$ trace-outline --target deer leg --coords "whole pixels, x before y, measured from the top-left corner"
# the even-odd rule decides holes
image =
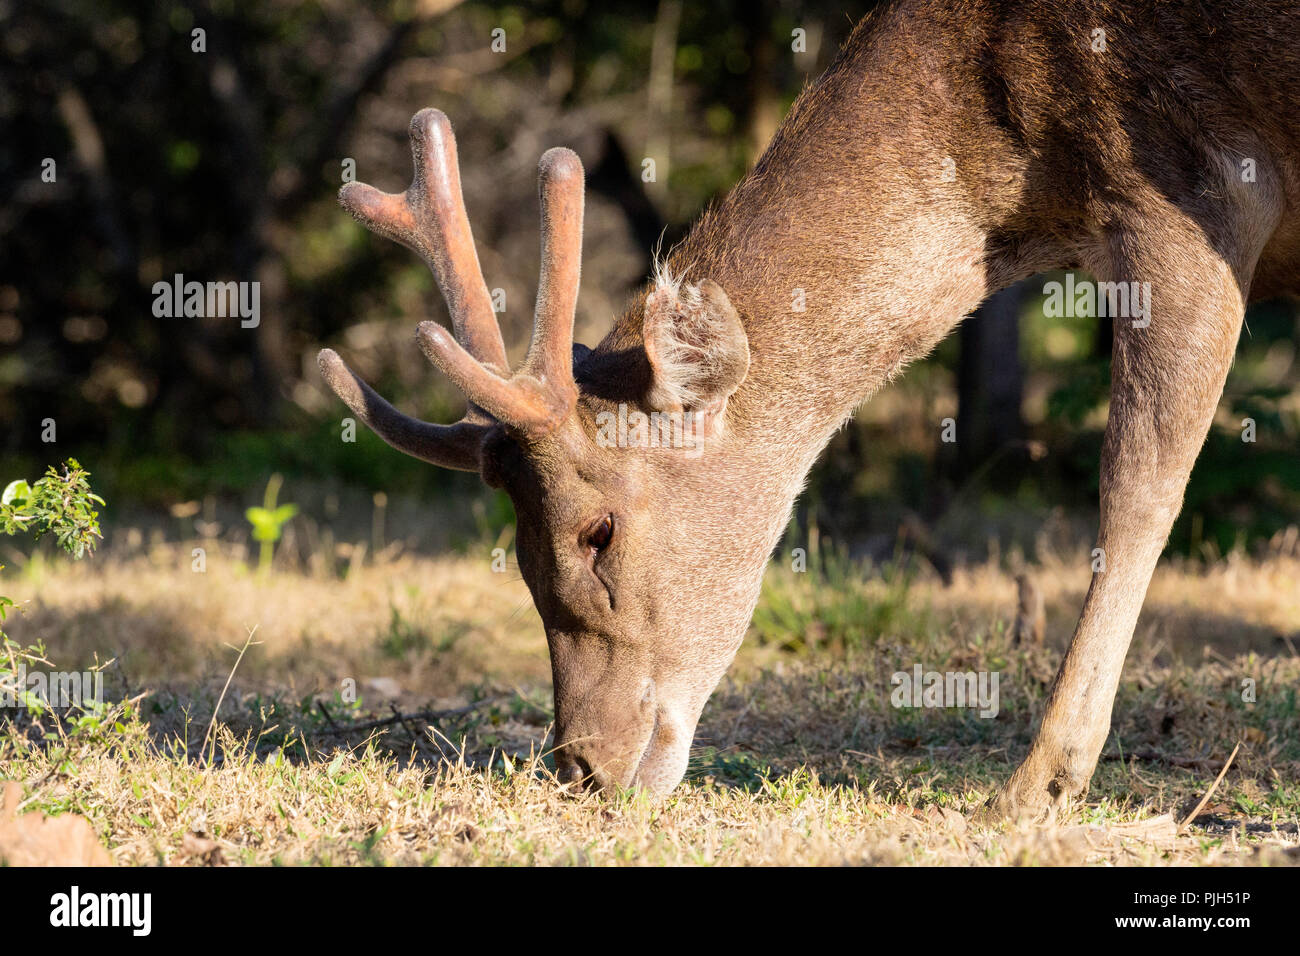
[[[1243,321],[1247,268],[1253,254],[1228,263],[1190,220],[1174,215],[1167,221],[1112,235],[1098,273],[1117,281],[1150,283],[1149,325],[1126,316],[1116,316],[1111,401],[1101,460],[1099,539],[1091,559],[1093,574],[1080,619],[1059,670],[1030,753],[991,804],[997,817],[1039,816],[1060,810],[1086,790],[1110,729],[1111,712],[1123,664],[1151,576],[1181,504],[1186,482],[1215,412]]]

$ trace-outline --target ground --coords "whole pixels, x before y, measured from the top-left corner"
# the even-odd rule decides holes
[[[950,586],[921,569],[867,566],[815,552],[808,572],[794,573],[789,557],[773,562],[749,638],[703,715],[686,782],[660,803],[636,793],[575,796],[558,789],[545,758],[550,711],[549,667],[539,621],[513,564],[496,573],[487,547],[454,558],[387,554],[338,566],[259,573],[212,541],[198,567],[195,546],[140,541],[79,563],[38,560],[6,570],[3,590],[21,606],[5,627],[20,646],[42,642],[55,670],[106,662],[106,700],[135,702],[79,723],[0,710],[0,778],[23,783],[20,813],[83,814],[117,864],[419,863],[766,864],[1300,864],[1300,585],[1300,553],[1290,539],[1257,556],[1161,563],[1130,653],[1107,747],[1085,803],[1044,826],[989,824],[978,811],[1023,754],[1089,579],[1087,554],[1042,556],[1030,569],[1047,599],[1046,644],[1015,647],[1008,632],[1017,599],[1011,557],[959,570]],[[998,672],[1000,702],[996,718],[958,709],[894,708],[891,675],[920,663],[925,670]],[[1225,778],[1187,830],[1174,834],[1240,743]]]

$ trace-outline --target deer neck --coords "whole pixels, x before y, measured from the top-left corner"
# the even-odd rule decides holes
[[[795,446],[800,454],[780,458],[800,479],[832,434],[861,402],[910,362],[924,355],[1007,277],[989,274],[989,236],[1008,217],[1018,186],[1018,171],[992,147],[978,159],[963,154],[951,129],[969,137],[984,115],[953,94],[960,80],[944,74],[906,78],[878,65],[897,61],[860,37],[812,90],[802,96],[753,171],[724,200],[705,215],[671,257],[670,267],[697,281],[709,277],[722,286],[741,315],[750,344],[751,364],[747,379],[733,397],[729,417],[741,446]],[[989,143],[997,142],[997,129],[988,129]]]

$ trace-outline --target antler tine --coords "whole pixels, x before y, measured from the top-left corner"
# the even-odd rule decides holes
[[[470,398],[471,402],[520,433],[545,434],[557,426],[569,414],[576,396],[569,392],[562,392],[550,387],[524,369],[507,380],[501,379],[477,361],[438,322],[424,321],[417,328],[417,338],[426,356]]]
[[[479,262],[463,200],[455,140],[450,122],[443,112],[428,107],[415,115],[409,127],[415,174],[411,186],[401,194],[388,194],[361,182],[347,183],[339,193],[340,204],[369,229],[402,244],[419,254],[432,270],[448,306],[456,336],[473,357],[504,375],[508,370],[506,351]]]
[[[532,338],[523,368],[551,389],[564,394],[576,392],[572,372],[573,330],[580,277],[584,203],[584,174],[580,158],[569,149],[552,148],[539,161],[539,183],[542,249],[540,278]]]
[[[575,152],[557,147],[544,154],[539,164],[539,187],[542,211],[542,265],[532,338],[523,367],[506,382],[478,363],[439,323],[422,322],[417,334],[425,354],[479,406],[517,431],[543,434],[556,426],[572,409],[578,395],[572,372],[573,327],[580,274],[584,189],[582,164]]]
[[[435,425],[412,418],[398,411],[380,396],[349,368],[332,349],[323,349],[318,356],[321,374],[329,386],[367,426],[395,449],[438,466],[471,472],[480,471],[482,441],[492,425],[474,420],[470,415],[451,426]]]
[[[434,273],[452,314],[455,337],[437,322],[421,322],[416,335],[424,352],[469,398],[467,417],[455,426],[435,426],[402,415],[369,388],[328,349],[320,354],[321,369],[329,385],[375,432],[399,450],[452,468],[475,468],[488,414],[521,435],[539,436],[553,430],[572,411],[578,395],[572,372],[572,335],[580,271],[583,206],[583,167],[576,154],[566,149],[549,149],[538,166],[542,213],[542,267],[532,340],[522,369],[510,378],[503,342],[477,258],[461,192],[454,137],[447,117],[437,109],[424,109],[413,118],[410,129],[415,171],[413,183],[402,195],[387,194],[362,183],[350,183],[340,191],[340,203],[367,227],[420,253]]]

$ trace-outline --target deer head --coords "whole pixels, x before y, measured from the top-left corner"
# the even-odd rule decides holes
[[[517,511],[517,559],[547,631],[555,696],[557,772],[561,780],[593,787],[636,784],[663,793],[681,781],[699,712],[729,664],[745,632],[771,542],[771,532],[734,533],[736,503],[752,493],[725,425],[729,399],[747,375],[750,348],[740,319],[722,288],[704,278],[694,285],[663,275],[632,308],[640,314],[633,333],[616,331],[594,351],[571,342],[579,281],[583,210],[583,167],[574,152],[556,148],[544,153],[539,166],[542,245],[541,272],[532,339],[523,365],[511,374],[463,204],[453,134],[445,114],[428,108],[415,116],[410,128],[415,180],[402,195],[390,195],[358,182],[344,186],[339,200],[364,226],[414,249],[428,263],[449,306],[454,335],[435,322],[422,322],[416,336],[425,355],[465,393],[469,406],[462,420],[448,427],[416,420],[397,411],[349,370],[331,349],[320,352],[321,374],[340,398],[390,446],[438,466],[479,472],[489,485],[506,489]]]

